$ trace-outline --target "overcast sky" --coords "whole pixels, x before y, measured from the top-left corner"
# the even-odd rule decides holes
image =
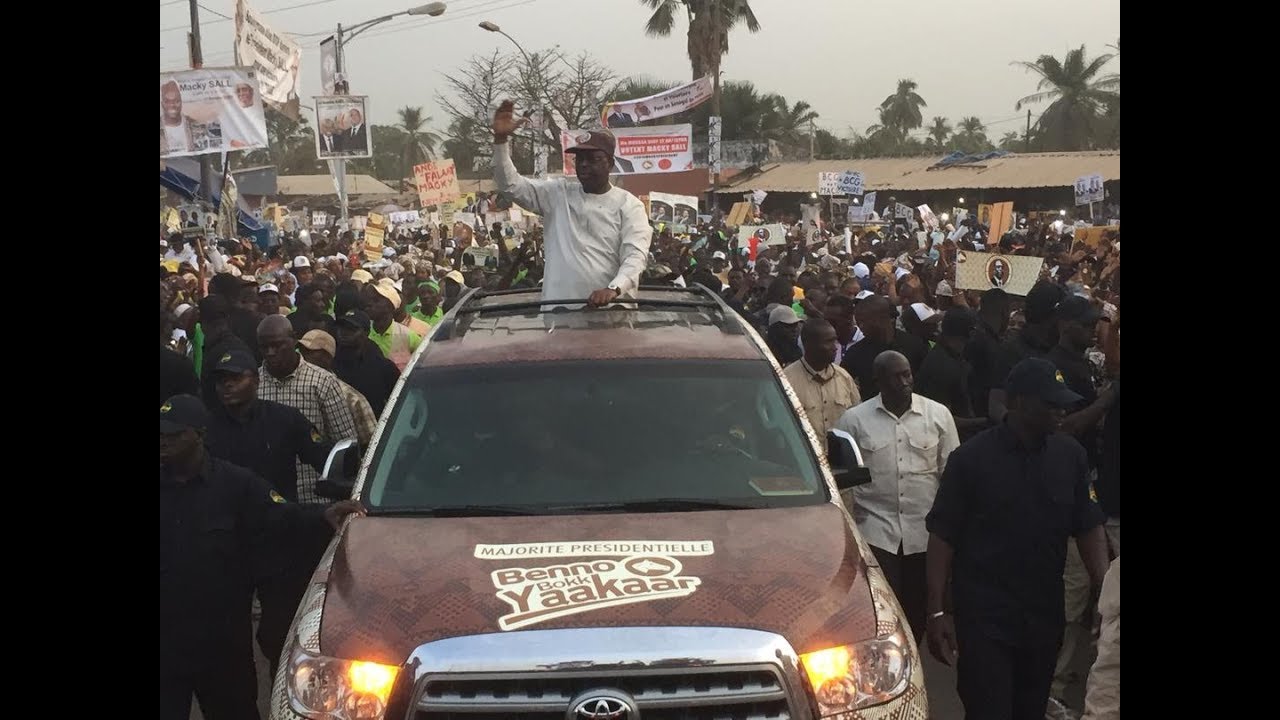
[[[757,34],[735,29],[722,68],[725,80],[750,80],[762,91],[779,92],[791,102],[806,100],[821,114],[817,125],[843,136],[877,122],[876,108],[903,77],[915,80],[928,107],[923,110],[926,123],[939,114],[955,125],[962,116],[976,115],[986,123],[993,141],[1009,130],[1023,131],[1026,114],[1014,111],[1016,100],[1037,90],[1035,76],[1009,63],[1051,53],[1060,58],[1071,48],[1085,45],[1088,58],[1107,51],[1120,35],[1119,0],[913,0],[907,3],[864,2],[859,0],[751,0],[762,29]],[[367,31],[347,46],[347,70],[353,94],[368,95],[371,123],[392,124],[400,106],[423,106],[438,133],[448,124],[435,99],[443,71],[450,71],[475,54],[514,50],[507,39],[477,27],[482,19],[497,23],[531,52],[556,46],[572,54],[586,50],[621,75],[679,83],[691,80],[683,17],[669,38],[653,40],[642,32],[650,12],[639,0],[453,0],[441,18],[404,16]],[[251,0],[275,31],[292,34],[303,47],[301,95],[308,106],[320,83],[318,43],[340,23],[348,26],[411,7],[426,0]],[[233,23],[217,15],[234,16],[235,0],[200,0],[205,66],[232,65]],[[160,70],[174,70],[188,66],[186,34],[190,24],[188,0],[163,0],[160,4]],[[1119,71],[1118,58],[1107,69]]]

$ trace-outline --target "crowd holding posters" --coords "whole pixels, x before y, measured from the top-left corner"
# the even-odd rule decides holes
[[[317,158],[321,160],[366,158],[372,156],[372,136],[366,121],[366,98],[362,96],[335,95],[315,97]]]
[[[211,68],[160,73],[160,158],[167,158],[265,148],[268,144],[264,113],[256,71],[249,68]]]
[[[862,173],[857,171],[845,171],[841,172],[818,172],[818,194],[823,196],[840,195],[859,195],[863,194],[864,179]]]
[[[414,166],[414,175],[420,202],[423,207],[438,205],[458,199],[461,194],[458,182],[455,162],[451,159],[436,161],[429,161]]]
[[[605,104],[602,111],[602,120],[604,127],[613,129],[634,127],[639,121],[645,121],[682,113],[699,105],[712,97],[713,91],[712,77],[709,75],[696,81],[653,95],[639,99]]]
[[[616,148],[613,173],[621,175],[678,172],[693,169],[692,142],[692,124],[683,124],[619,129],[613,131],[616,141]],[[583,141],[590,131],[578,129],[561,131],[562,151]],[[575,166],[573,157],[565,153],[565,176],[575,176]]]
[[[1096,173],[1076,179],[1074,184],[1075,206],[1086,205],[1095,202],[1102,202],[1105,198],[1104,180],[1100,174]]]

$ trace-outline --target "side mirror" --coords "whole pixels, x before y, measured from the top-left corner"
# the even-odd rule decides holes
[[[330,451],[324,467],[322,479],[317,483],[316,492],[322,497],[333,500],[340,500],[349,498],[354,488],[355,479],[358,472],[360,453],[359,447],[355,439],[345,439],[336,443]]]
[[[838,489],[844,490],[870,483],[871,479],[869,468],[866,467],[856,442],[850,434],[842,430],[832,428],[827,435],[827,448],[828,460]]]

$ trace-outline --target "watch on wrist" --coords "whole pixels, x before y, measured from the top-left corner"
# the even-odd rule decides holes
[[[613,291],[615,294],[614,298],[617,299],[616,298],[620,297],[622,293],[620,289],[616,287],[610,287],[609,289]]]

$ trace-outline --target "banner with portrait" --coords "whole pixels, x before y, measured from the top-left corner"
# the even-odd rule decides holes
[[[696,225],[698,212],[698,200],[696,196],[677,195],[658,192],[652,192],[649,196],[649,211],[651,221],[687,226]]]
[[[256,71],[250,68],[210,68],[160,73],[160,155],[161,159],[268,147],[268,140],[263,107]]]
[[[619,129],[612,131],[616,141],[614,165],[610,173],[622,175],[678,172],[693,169],[692,142],[692,124],[683,124]],[[590,131],[577,129],[561,131],[562,151],[586,141]],[[564,175],[575,176],[575,161],[572,155],[564,153]]]
[[[985,290],[999,288],[1012,295],[1025,296],[1039,279],[1044,257],[1023,256],[960,250],[956,258],[956,276],[958,289]]]
[[[367,97],[361,96],[334,95],[315,97],[317,159],[325,160],[368,158],[372,156],[372,134],[368,124],[366,111]]]
[[[696,107],[713,96],[712,76],[708,75],[700,79],[650,96],[634,100],[606,103],[601,111],[602,124],[607,128],[622,128],[633,127],[642,121],[646,121],[681,113]]]
[[[235,46],[238,64],[250,67],[257,71],[261,93],[265,101],[278,105],[284,105],[297,94],[301,56],[301,46],[287,34],[276,32],[267,25],[260,13],[249,7],[246,0],[237,0],[235,16]]]

